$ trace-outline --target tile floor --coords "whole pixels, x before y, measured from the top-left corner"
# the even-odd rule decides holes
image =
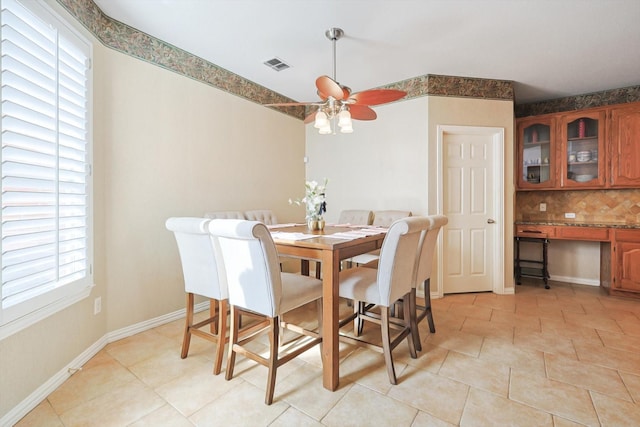
[[[535,281],[518,286],[515,296],[500,296],[489,293],[448,295],[433,302],[437,332],[429,335],[426,323],[421,324],[423,348],[417,359],[411,359],[404,343],[394,351],[398,385],[389,385],[382,355],[357,346],[341,344],[341,387],[334,393],[321,387],[321,367],[317,347],[279,369],[273,405],[263,405],[267,369],[239,357],[234,380],[212,375],[212,344],[194,336],[188,359],[179,359],[183,322],[173,322],[110,344],[17,424],[21,426],[340,426],[492,426],[515,425],[548,426],[640,426],[640,301],[609,297],[597,287],[554,283],[549,291]],[[314,315],[313,307],[298,316]]]

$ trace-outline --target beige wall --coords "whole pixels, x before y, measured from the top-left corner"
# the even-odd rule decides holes
[[[177,215],[200,216],[209,210],[244,210],[262,208],[272,208],[282,222],[300,220],[297,208],[288,205],[287,199],[304,189],[304,126],[301,121],[109,49],[94,42],[94,182],[95,286],[90,297],[0,342],[0,419],[66,367],[71,362],[110,332],[184,308],[184,291],[175,239],[163,226],[167,217]],[[102,296],[102,314],[93,316],[93,299]],[[49,2],[56,11],[72,20],[55,2]]]

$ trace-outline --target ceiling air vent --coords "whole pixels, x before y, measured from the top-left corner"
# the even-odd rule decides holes
[[[273,69],[276,71],[281,71],[291,67],[278,58],[274,58],[264,62],[264,64]]]

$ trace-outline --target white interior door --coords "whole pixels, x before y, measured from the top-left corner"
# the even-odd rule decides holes
[[[496,250],[501,244],[499,229],[502,225],[502,181],[501,162],[503,132],[494,128],[462,127],[442,127],[440,135],[442,170],[440,210],[450,220],[443,233],[442,246],[442,293],[453,293],[491,291],[495,288],[495,276],[500,277],[501,270],[495,258],[501,251]]]

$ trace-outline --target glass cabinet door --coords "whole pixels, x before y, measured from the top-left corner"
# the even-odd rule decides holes
[[[568,115],[563,122],[563,153],[564,157],[563,164],[563,187],[604,186],[605,182],[604,169],[603,131],[604,125],[604,113],[597,112],[584,115]]]
[[[553,170],[553,166],[555,162],[553,146],[553,129],[551,119],[543,119],[541,120],[526,122],[521,122],[521,126],[519,126],[519,135],[520,141],[519,145],[518,188],[546,188],[553,187],[555,179]]]

